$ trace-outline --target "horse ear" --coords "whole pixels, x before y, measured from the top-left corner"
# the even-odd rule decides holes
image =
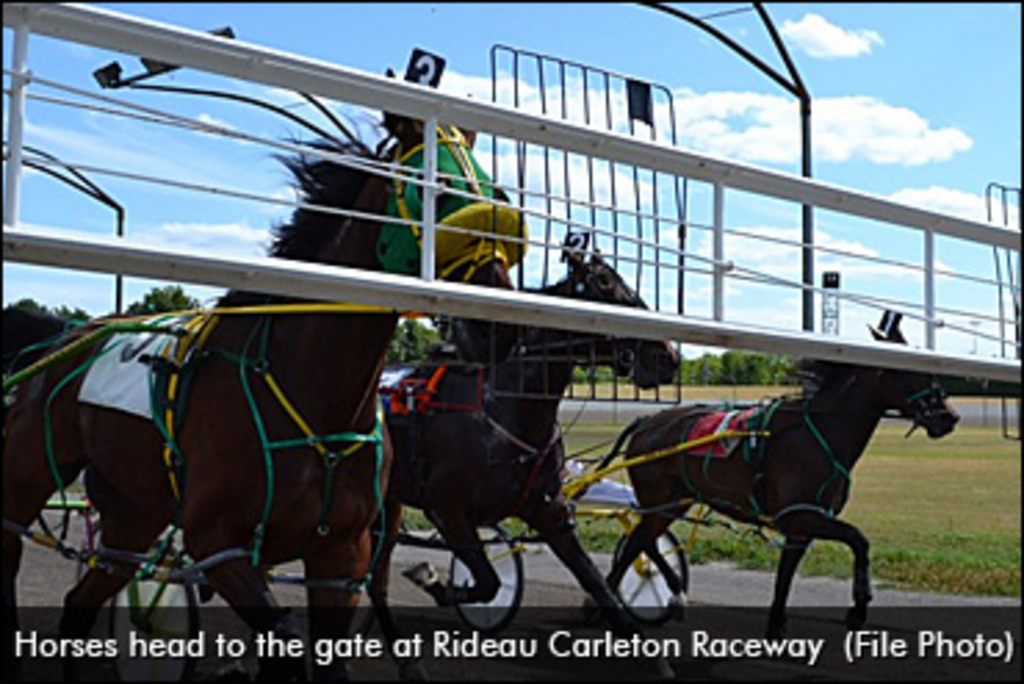
[[[589,244],[589,233],[573,233],[571,232],[567,234],[562,246],[562,261],[567,262],[571,271],[583,266],[586,256],[586,251]]]
[[[585,256],[583,252],[569,247],[563,247],[563,261],[567,262],[571,273],[584,266]]]
[[[391,136],[398,137],[404,117],[388,112],[384,112],[383,126]],[[392,68],[388,67],[385,72],[385,77],[392,79],[396,78],[396,74]]]
[[[890,310],[886,310],[883,315],[878,327],[868,326],[871,332],[876,341],[886,341],[905,345],[906,341],[899,327],[903,316],[899,313]]]

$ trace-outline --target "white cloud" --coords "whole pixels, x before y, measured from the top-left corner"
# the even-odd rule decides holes
[[[785,97],[748,92],[716,92],[700,94],[684,90],[677,93],[677,125],[682,146],[706,151],[733,159],[766,163],[794,163],[799,159],[800,149],[799,120],[796,101]]]
[[[490,102],[492,97],[492,82],[490,77],[470,76],[449,69],[444,75],[438,89],[442,92],[457,96],[462,96],[480,101]],[[512,84],[510,78],[503,75],[500,87],[503,93],[499,97],[499,101],[512,101],[512,97],[504,92],[511,93]]]
[[[910,109],[894,106],[868,96],[818,98],[812,102],[812,155],[816,161],[841,162],[860,159],[879,164],[896,164],[908,166],[944,161],[971,148],[974,142],[966,133],[954,127],[934,128],[927,119]],[[677,92],[677,121],[682,145],[737,160],[759,163],[797,164],[800,158],[800,142],[799,119],[796,101],[787,97],[748,92],[717,92],[700,94],[687,90]]]
[[[956,127],[937,127],[915,111],[868,96],[820,97],[812,101],[812,151],[815,161],[840,162],[863,160],[876,164],[913,166],[944,161],[973,147],[973,139]],[[801,146],[798,104],[795,99],[778,94],[726,91],[700,93],[684,88],[674,92],[677,129],[681,146],[745,162],[795,165],[799,163]],[[541,114],[541,91],[525,80],[514,94],[511,76],[502,72],[497,81],[498,103],[509,105],[518,100],[519,110]],[[581,82],[567,81],[564,106],[561,88],[549,85],[545,90],[548,111],[565,107],[568,120],[582,124],[583,94]],[[450,93],[490,102],[492,88],[491,79],[447,72],[440,88]],[[607,129],[604,89],[593,87],[588,88],[590,125],[595,128]],[[628,119],[620,92],[611,97],[611,118],[619,132],[628,132]],[[670,124],[665,102],[655,102],[655,118],[660,127]]]
[[[216,224],[168,222],[139,236],[138,241],[152,246],[194,251],[198,253],[215,253],[222,256],[264,256],[270,240],[270,234],[266,228],[253,228],[245,222]]]
[[[884,41],[876,31],[864,29],[856,30],[847,30],[833,24],[818,14],[810,13],[797,22],[785,21],[780,30],[781,34],[796,47],[811,57],[823,59],[847,58],[870,54],[874,45],[883,45]]]
[[[201,113],[196,118],[199,122],[221,129],[232,131],[237,129],[231,124],[223,120],[217,118],[207,113]]]
[[[942,213],[982,222],[988,222],[988,209],[984,196],[942,186],[933,185],[926,188],[907,188],[891,194],[889,198],[895,201]],[[1001,206],[997,201],[998,196],[994,196],[992,206],[992,222],[1001,226],[1005,224]],[[1010,206],[1006,222],[1012,226],[1019,225],[1019,220],[1017,207]]]
[[[889,105],[874,98],[862,96],[835,98],[824,98],[814,103],[815,113],[812,117],[813,136],[816,154],[821,158],[839,162],[854,158],[862,158],[878,164],[898,164],[910,166],[949,160],[955,153],[968,151],[973,145],[973,140],[961,130],[951,127],[936,129],[925,118],[906,108]]]

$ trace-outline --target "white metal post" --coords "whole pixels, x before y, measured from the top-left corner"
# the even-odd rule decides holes
[[[724,187],[722,183],[716,182],[713,189],[713,258],[714,262],[713,269],[713,320],[718,321],[724,321],[724,275],[725,271],[724,254]]]
[[[934,232],[929,229],[924,229],[924,293],[925,337],[926,348],[934,351],[936,344],[936,333],[937,322],[935,316],[935,275],[934,271],[935,261]]]
[[[29,26],[27,22],[22,22],[15,27],[14,43],[12,57],[11,96],[8,115],[8,142],[9,158],[7,164],[7,175],[5,189],[3,223],[8,226],[16,226],[19,220],[20,194],[22,172],[23,136],[25,113],[25,89],[28,80],[27,57],[29,34]]]
[[[1011,282],[1011,297],[1014,308],[1013,320],[1015,327],[1015,334],[1014,338],[1016,353],[1015,358],[1021,360],[1021,331],[1022,319],[1021,315],[1022,309],[1022,282],[1021,280],[1024,275],[1021,270],[1022,262],[1022,256],[1020,248],[1017,249],[1017,272],[1015,281]],[[1005,352],[1001,351],[1002,354],[1005,358]]]
[[[421,193],[423,210],[422,215],[421,275],[423,280],[432,282],[435,278],[436,250],[436,234],[437,134],[438,120],[436,116],[431,116],[426,119],[424,126],[424,185]]]

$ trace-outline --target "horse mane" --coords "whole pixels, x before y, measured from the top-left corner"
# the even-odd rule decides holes
[[[333,162],[314,155],[300,154],[293,156],[275,156],[292,174],[294,184],[303,203],[336,208],[353,208],[368,175],[365,171]],[[293,213],[290,221],[272,226],[274,240],[268,254],[280,258],[312,260],[322,247],[335,237],[340,216],[299,206]],[[375,155],[361,142],[355,141],[319,140],[308,146],[330,153],[376,160]]]
[[[317,155],[301,153],[293,156],[273,155],[291,173],[293,186],[297,189],[301,203],[340,209],[353,208],[369,175],[366,171],[324,159]],[[288,221],[271,226],[272,242],[267,254],[279,258],[308,261],[313,261],[326,245],[337,237],[339,225],[344,219],[338,215],[299,206]],[[339,155],[351,156],[374,161],[378,160],[378,155],[362,142],[354,138],[347,141],[335,139],[314,141],[307,146]],[[220,306],[235,306],[266,300],[267,296],[250,293],[230,291],[220,299]]]

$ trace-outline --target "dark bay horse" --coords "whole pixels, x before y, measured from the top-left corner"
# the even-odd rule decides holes
[[[932,439],[951,433],[960,416],[945,402],[945,394],[934,377],[918,372],[879,369],[827,362],[807,363],[804,394],[781,399],[746,415],[746,427],[769,432],[754,445],[740,443],[726,453],[710,448],[649,461],[628,471],[644,515],[609,574],[608,585],[617,588],[627,568],[641,551],[655,559],[677,597],[682,589],[680,581],[659,553],[655,541],[676,517],[684,515],[693,503],[701,502],[738,521],[772,526],[785,536],[768,623],[768,636],[780,637],[784,631],[786,602],[796,568],[814,538],[839,541],[850,547],[854,555],[853,606],[847,614],[847,624],[855,629],[864,623],[870,596],[868,541],[856,527],[838,519],[849,494],[851,474],[882,417],[890,410],[924,428]],[[620,444],[628,437],[627,458],[668,448],[695,436],[693,429],[702,419],[714,424],[726,419],[717,407],[699,406],[667,410],[631,425],[620,438]],[[894,343],[906,343],[898,327],[899,315],[886,314],[884,332],[871,328],[876,339]],[[614,448],[604,465],[617,454]]]
[[[21,369],[40,359],[45,353],[48,346],[47,341],[54,341],[69,328],[70,324],[63,319],[51,314],[26,310],[9,306],[2,311],[3,370],[5,375]]]
[[[613,626],[625,633],[635,632],[635,627],[580,544],[560,482],[565,450],[557,422],[558,405],[576,366],[597,361],[612,365],[620,376],[629,377],[640,387],[648,388],[673,381],[680,361],[673,347],[665,342],[614,339],[589,334],[528,327],[522,329],[512,359],[480,370],[451,368],[443,377],[436,375],[441,367],[431,365],[417,373],[440,378],[433,383],[438,397],[459,396],[473,406],[468,410],[448,410],[439,404],[403,416],[393,409],[387,418],[396,458],[388,500],[390,512],[406,505],[421,509],[441,533],[454,554],[472,573],[472,585],[457,587],[416,571],[409,573],[441,606],[491,601],[501,585],[478,534],[478,528],[516,516],[535,529],[601,607]],[[570,275],[541,293],[632,307],[644,307],[643,301],[598,254],[586,260],[578,253],[568,253]],[[383,554],[385,568],[373,578],[387,587],[386,565],[395,541],[392,535]],[[397,525],[398,515],[391,514],[392,523]]]
[[[203,327],[193,330],[193,353],[183,359],[149,359],[151,379],[166,373],[189,388],[180,392],[174,421],[160,422],[78,401],[86,366],[100,355],[98,346],[81,356],[58,361],[19,387],[6,419],[3,461],[3,588],[5,615],[4,674],[19,674],[10,650],[16,623],[16,583],[25,532],[51,495],[85,470],[88,495],[102,515],[102,547],[111,551],[66,594],[60,633],[69,639],[87,636],[101,605],[127,583],[140,564],[113,551],[145,554],[169,524],[181,525],[187,551],[211,586],[223,596],[253,630],[291,637],[299,633],[293,617],[277,606],[264,578],[265,567],[293,559],[303,560],[309,597],[311,639],[346,637],[358,594],[372,570],[371,523],[378,517],[391,466],[391,449],[379,415],[376,391],[384,356],[399,316],[391,311],[287,311],[292,299],[253,293],[229,292]],[[320,145],[327,151],[364,160],[363,166],[347,166],[312,156],[287,160],[307,206],[296,210],[289,223],[276,227],[272,256],[380,270],[382,222],[365,216],[383,216],[393,190],[389,180],[366,170],[366,163],[396,159],[397,150],[416,144],[398,133],[398,141],[375,152],[356,140]],[[478,249],[481,258],[447,270],[448,279],[511,287],[506,262]],[[305,675],[302,662],[261,662],[261,675],[279,679]],[[343,678],[346,666],[341,662],[315,672],[321,678]],[[103,322],[75,329],[58,346],[68,344],[95,330]],[[358,211],[359,216],[339,216],[307,205]],[[269,307],[261,311],[231,314],[227,309],[242,306]]]

